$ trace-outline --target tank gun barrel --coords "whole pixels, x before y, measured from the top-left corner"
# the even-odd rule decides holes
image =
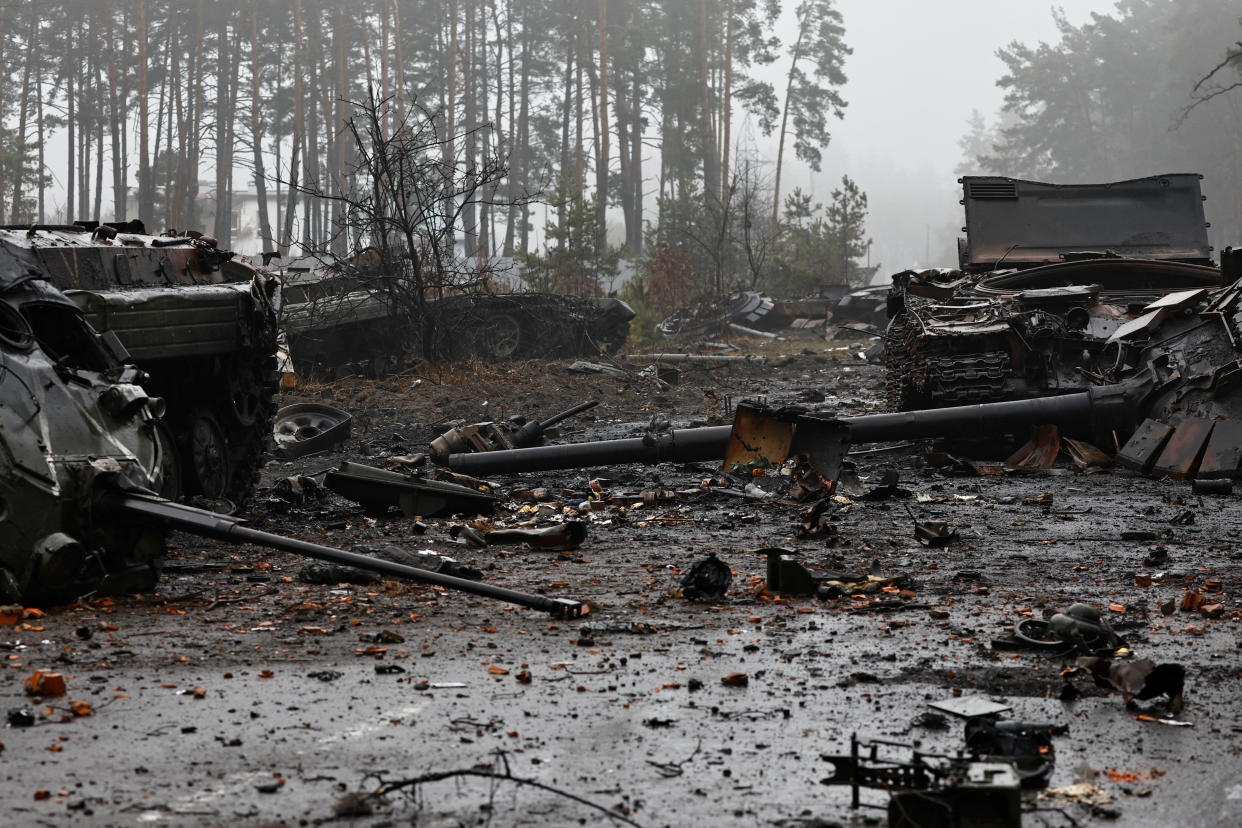
[[[579,617],[584,611],[583,605],[577,601],[529,594],[444,574],[310,542],[284,537],[245,526],[240,519],[180,504],[153,496],[118,492],[113,494],[108,504],[119,512],[144,521],[152,521],[193,534],[211,537],[233,543],[252,543],[293,553],[297,555],[373,571],[384,575],[417,581],[499,600],[566,618]]]
[[[865,443],[917,438],[986,436],[1000,435],[1040,424],[1055,425],[1063,429],[1094,434],[1134,428],[1147,386],[1142,381],[1094,387],[1084,392],[1051,397],[905,412],[873,414],[842,418],[838,422],[847,427],[850,443]],[[474,475],[577,468],[626,463],[693,462],[722,460],[727,453],[732,426],[721,426],[675,430],[632,438],[448,456],[448,466],[457,472]],[[813,428],[817,418],[805,416],[798,421]]]

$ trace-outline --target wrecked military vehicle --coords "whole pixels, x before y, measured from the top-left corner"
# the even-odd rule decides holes
[[[0,245],[10,269],[24,273],[24,280],[43,280],[66,293],[96,330],[116,335],[112,341],[143,368],[133,381],[151,396],[162,398],[167,411],[150,426],[163,446],[161,492],[173,498],[198,495],[244,503],[254,490],[275,407],[278,281],[216,246],[215,239],[196,233],[147,235],[141,221],[105,224],[82,222],[73,225],[0,228]]]
[[[827,296],[796,300],[779,300],[759,291],[739,290],[723,298],[706,297],[680,308],[656,325],[657,332],[670,339],[719,335],[730,330],[746,335],[771,337],[775,331],[789,327],[805,329],[822,325],[831,315],[835,300]]]
[[[1027,398],[1080,391],[1089,385],[1114,382],[1132,366],[1134,352],[1146,343],[1154,322],[1168,314],[1186,311],[1222,284],[1222,274],[1211,258],[1198,174],[1169,174],[1099,185],[1057,185],[1002,177],[968,176],[961,179],[966,220],[957,268],[895,274],[888,302],[889,323],[886,334],[887,402],[893,411]]]
[[[400,281],[363,267],[323,268],[286,273],[282,321],[295,365],[328,368],[344,365],[366,365],[370,373],[379,374],[403,362],[406,357],[420,357],[434,361],[505,360],[593,355],[615,352],[626,342],[634,312],[625,302],[614,298],[589,299],[559,294],[471,292],[428,300],[421,306],[426,315],[420,337],[409,336],[411,317],[418,312],[414,298]]]
[[[142,383],[155,382],[133,363],[120,335],[126,331],[142,333],[142,319],[163,330],[168,309],[157,306],[148,317],[120,315],[124,323],[98,334],[83,310],[50,282],[48,262],[73,265],[72,230],[29,230],[30,245],[0,244],[0,356],[4,369],[0,385],[0,604],[72,601],[87,595],[151,590],[160,575],[167,531],[174,528],[235,543],[253,543],[327,561],[468,592],[564,616],[578,615],[582,609],[580,602],[521,593],[406,564],[270,534],[244,526],[242,519],[180,504],[156,494],[167,489],[167,476],[177,472],[164,424],[165,401],[148,393]],[[86,267],[56,273],[86,283],[101,278],[100,262],[113,269],[102,274],[140,271],[147,259],[83,255]],[[467,487],[435,483],[439,495],[453,489],[479,500],[479,493]],[[107,313],[117,304],[104,297],[95,311]],[[192,325],[200,308],[191,306],[188,320]]]

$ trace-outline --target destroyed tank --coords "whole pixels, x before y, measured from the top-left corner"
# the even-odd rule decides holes
[[[634,311],[625,301],[608,297],[591,299],[539,292],[515,293],[473,292],[427,300],[422,339],[412,343],[409,332],[409,301],[393,278],[365,267],[365,250],[341,271],[319,266],[309,270],[289,270],[283,275],[285,290],[281,325],[288,335],[290,354],[296,366],[330,367],[365,364],[377,375],[412,355],[435,361],[504,360],[585,356],[615,352],[625,343]]]
[[[83,596],[148,590],[157,583],[170,528],[232,542],[258,544],[313,558],[472,593],[568,617],[580,615],[584,605],[574,600],[531,595],[449,575],[432,569],[277,536],[244,526],[242,519],[181,504],[156,494],[167,489],[166,475],[176,471],[162,421],[166,404],[142,387],[150,378],[132,362],[116,328],[98,334],[81,308],[48,281],[47,258],[39,253],[47,230],[32,231],[33,245],[0,244],[0,475],[0,603],[28,605],[77,601]],[[435,482],[440,497],[454,490],[475,499],[492,500],[467,487]],[[131,260],[115,256],[108,263],[119,271]],[[407,489],[417,487],[418,481],[374,470],[398,478]],[[73,246],[60,246],[68,261]]]
[[[134,383],[165,402],[163,416],[151,425],[162,445],[160,491],[174,498],[200,496],[243,504],[254,490],[263,451],[270,436],[276,386],[276,313],[279,300],[279,282],[218,247],[213,239],[196,233],[149,236],[140,222],[101,224],[82,222],[69,226],[0,227],[0,250],[12,261],[20,261],[27,278],[43,280],[66,293],[97,331],[114,334],[108,339],[143,368]]]
[[[959,268],[896,274],[889,297],[885,347],[887,403],[895,411],[1029,398],[1080,391],[1090,385],[1116,381],[1128,368],[1127,353],[1144,344],[1157,321],[1172,313],[1187,312],[1223,282],[1207,238],[1199,174],[1169,174],[1098,185],[1058,185],[1002,177],[970,176],[961,179],[966,221],[959,244]]]

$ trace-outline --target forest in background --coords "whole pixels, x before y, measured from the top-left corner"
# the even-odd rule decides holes
[[[612,289],[622,258],[635,265],[626,297],[660,314],[698,295],[745,285],[788,296],[861,280],[867,244],[867,195],[848,175],[821,204],[790,180],[791,158],[817,170],[835,119],[845,115],[846,23],[831,0],[644,0],[255,0],[0,0],[0,213],[9,224],[141,217],[152,230],[200,228],[231,247],[233,205],[243,189],[259,196],[258,235],[265,250],[346,256],[374,243],[378,217],[393,209],[395,189],[383,196],[358,125],[377,147],[439,160],[411,167],[450,182],[420,182],[432,193],[453,193],[453,209],[427,213],[445,225],[420,237],[406,215],[406,257],[420,243],[447,244],[436,283],[489,268],[498,256],[518,264],[532,287],[591,295]],[[1242,103],[1239,99],[1238,13],[1227,0],[1121,0],[1114,11],[1076,27],[1061,18],[1058,42],[1004,46],[1006,105],[990,119],[980,114],[963,138],[963,172],[984,172],[1066,182],[1111,180],[1168,171],[1202,171],[1218,244],[1242,239]],[[356,221],[357,207],[368,200],[369,221]]]
[[[373,242],[349,211],[380,189],[367,148],[411,152],[410,133],[425,137],[416,152],[440,155],[439,175],[456,177],[458,200],[446,235],[462,271],[502,256],[518,262],[534,287],[593,295],[611,287],[621,257],[634,261],[653,302],[663,305],[744,285],[797,294],[852,280],[865,247],[866,195],[848,176],[823,205],[781,180],[794,156],[818,170],[832,119],[844,115],[845,30],[832,0],[801,0],[786,10],[796,27],[784,43],[774,33],[783,5],[775,0],[395,0],[250,2],[190,0],[32,0],[0,3],[0,112],[3,116],[0,206],[9,223],[140,217],[152,230],[202,228],[228,248],[238,182],[256,192],[263,249],[286,253],[292,248],[344,257]],[[744,117],[777,145],[776,159],[762,158],[733,132]],[[755,69],[783,60],[779,82],[761,79]],[[68,138],[60,157],[49,157],[53,132]],[[67,199],[59,210],[48,200],[54,191]]]

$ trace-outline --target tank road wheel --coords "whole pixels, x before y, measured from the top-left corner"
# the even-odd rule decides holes
[[[260,384],[256,382],[250,377],[237,372],[231,372],[229,379],[229,400],[231,407],[229,412],[232,420],[243,426],[253,426],[260,415],[263,404]]]
[[[227,398],[217,400],[212,408],[224,434],[228,476],[227,486],[222,496],[241,506],[248,502],[258,481],[264,453],[272,438],[272,422],[275,411],[275,394],[278,386],[274,358],[264,353],[243,352],[223,365],[228,377]]]
[[[229,489],[229,475],[228,446],[224,434],[215,418],[205,411],[198,411],[192,421],[188,437],[189,442],[188,453],[191,490],[208,498],[213,499],[225,497]]]
[[[520,323],[515,317],[509,314],[495,314],[488,317],[485,338],[487,354],[490,358],[498,360],[506,360],[514,358],[522,346],[522,332]]]

